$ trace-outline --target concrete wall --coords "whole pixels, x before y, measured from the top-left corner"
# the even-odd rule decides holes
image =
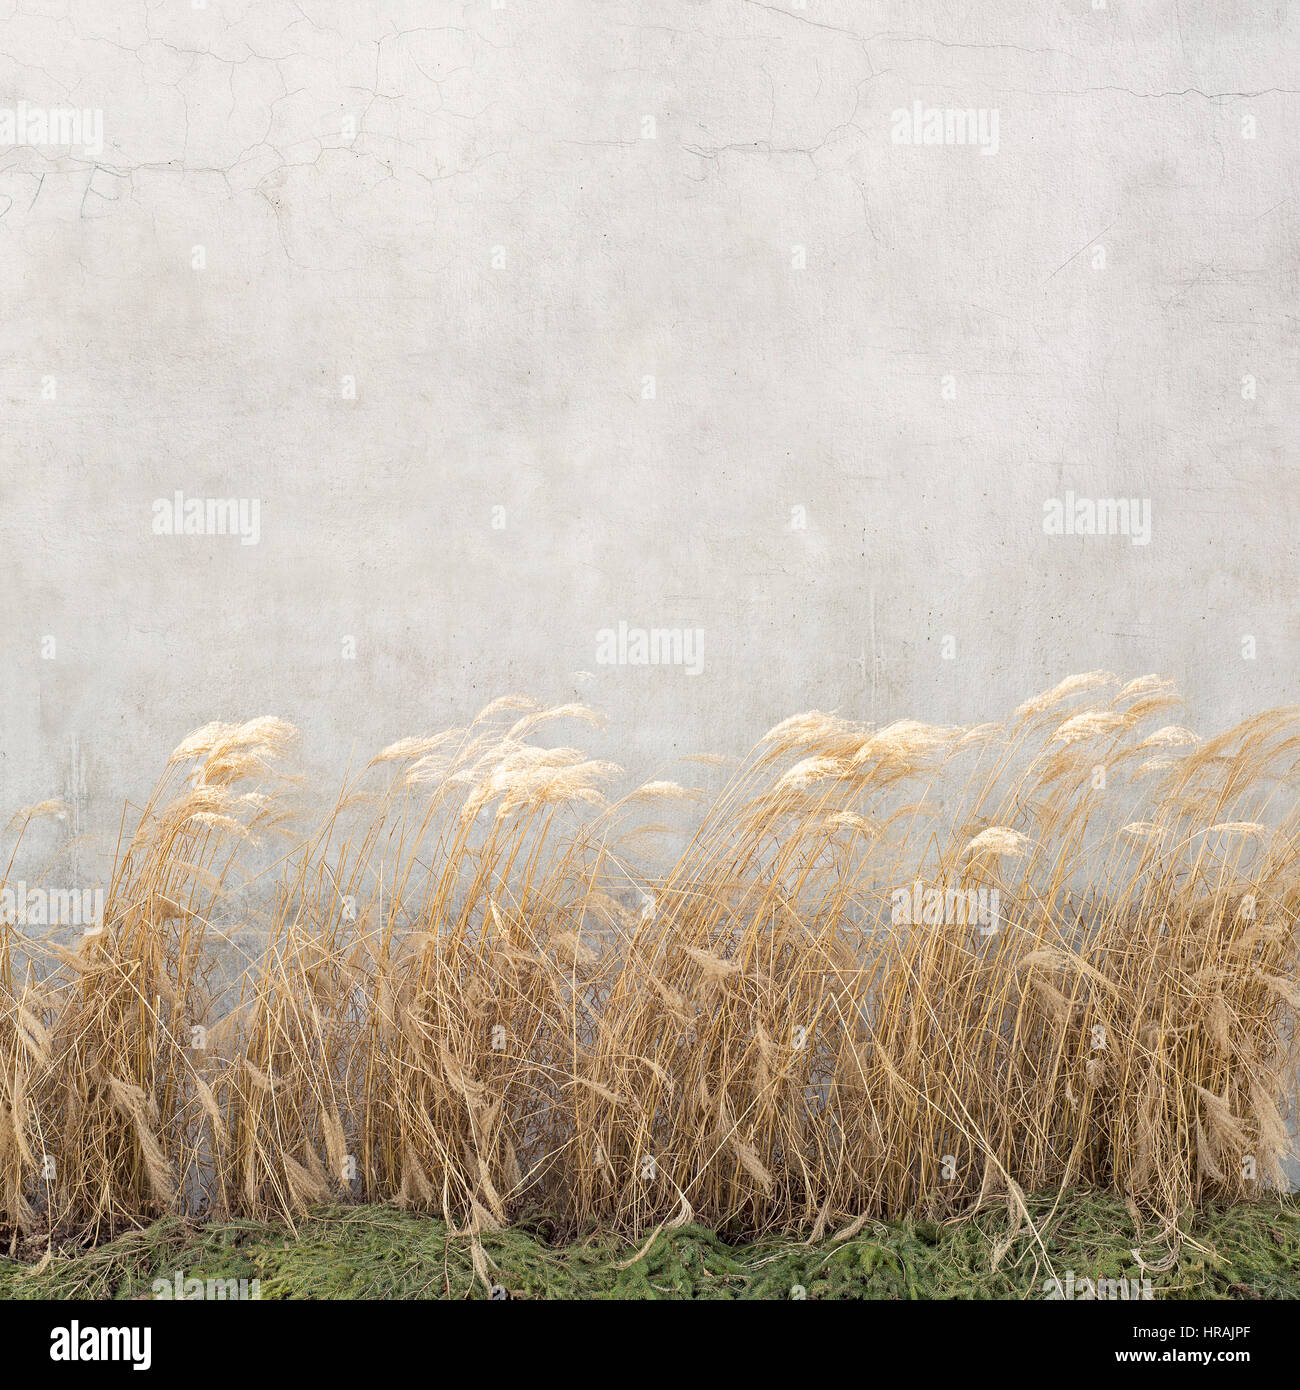
[[[1300,9],[1225,0],[990,1],[716,0],[207,1],[31,0],[2,7],[0,102],[16,122],[0,174],[0,379],[3,401],[0,807],[63,795],[75,830],[108,835],[126,796],[142,796],[178,737],[206,720],[275,712],[303,726],[308,751],[333,769],[399,735],[446,726],[507,690],[590,702],[612,717],[606,746],[645,773],[676,752],[742,749],[774,721],[809,705],[871,718],[990,718],[1072,670],[1162,671],[1178,679],[1203,730],[1297,696],[1297,230],[1300,226]],[[156,503],[176,494],[259,502],[257,544],[229,535],[155,535]],[[702,668],[602,664],[597,633],[618,626],[703,630]],[[1150,535],[1048,535],[1044,507],[1068,495],[1149,505]],[[31,109],[86,108],[74,147],[40,144]],[[929,109],[974,111],[974,144],[924,144]]]

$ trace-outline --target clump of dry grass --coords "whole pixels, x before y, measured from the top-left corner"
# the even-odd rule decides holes
[[[878,1216],[949,1214],[996,1197],[1023,1211],[1022,1193],[1080,1184],[1114,1192],[1166,1217],[1207,1198],[1249,1198],[1280,1178],[1296,1071],[1299,730],[1295,711],[1270,711],[1206,741],[1167,721],[1178,700],[1165,681],[1092,674],[1066,680],[998,724],[944,729],[908,721],[877,729],[814,711],[783,722],[711,793],[661,779],[615,797],[619,769],[548,741],[553,722],[590,720],[588,710],[501,699],[466,728],[392,745],[350,781],[310,835],[292,828],[300,791],[280,770],[294,732],[275,719],[201,729],[178,748],[112,872],[104,930],[72,946],[37,946],[6,926],[0,950],[0,1226],[108,1229],[177,1208],[290,1219],[316,1201],[350,1196],[428,1209],[475,1233],[504,1225],[526,1207],[633,1232],[694,1219],[724,1230],[834,1232]],[[267,944],[230,999],[217,997],[213,936],[249,877],[269,895]],[[945,902],[944,919],[898,924],[898,903]],[[999,904],[992,920],[950,920],[968,892]]]

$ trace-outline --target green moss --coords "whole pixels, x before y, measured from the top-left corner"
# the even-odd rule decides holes
[[[953,1223],[915,1222],[874,1223],[841,1244],[769,1240],[739,1247],[696,1225],[662,1233],[643,1251],[608,1232],[592,1232],[561,1247],[519,1227],[482,1238],[492,1280],[514,1297],[558,1299],[1038,1299],[1050,1274],[1098,1280],[1142,1277],[1131,1250],[1139,1242],[1133,1220],[1122,1203],[1106,1197],[1078,1195],[1030,1202],[1037,1235],[1022,1229],[994,1266],[995,1249],[1006,1244],[1009,1230],[1004,1212],[986,1212]],[[0,1259],[0,1298],[150,1298],[152,1281],[182,1272],[185,1278],[257,1279],[261,1298],[364,1299],[483,1298],[488,1292],[475,1273],[470,1243],[437,1220],[387,1207],[321,1208],[292,1231],[245,1221],[191,1225],[171,1218],[89,1250],[57,1252],[42,1266]],[[1300,1298],[1300,1202],[1289,1198],[1196,1213],[1185,1220],[1178,1260],[1167,1272],[1150,1276],[1156,1298]],[[1150,1242],[1142,1250],[1153,1264],[1167,1246]]]

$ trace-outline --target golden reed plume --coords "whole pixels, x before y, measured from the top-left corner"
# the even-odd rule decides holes
[[[960,729],[905,721],[878,729],[817,711],[785,720],[736,768],[713,756],[684,760],[685,771],[616,797],[620,769],[551,740],[554,722],[592,720],[589,710],[503,698],[465,728],[393,744],[353,777],[311,834],[298,829],[300,789],[283,770],[295,731],[277,719],[205,727],[182,742],[113,867],[101,929],[70,944],[5,925],[0,960],[0,1228],[104,1231],[178,1209],[292,1218],[315,1201],[350,1197],[420,1206],[473,1233],[542,1210],[572,1230],[597,1220],[631,1232],[694,1218],[725,1231],[833,1233],[880,1215],[956,1213],[984,1201],[1074,1185],[1111,1190],[1167,1220],[1205,1198],[1246,1199],[1280,1178],[1296,1071],[1299,724],[1295,710],[1268,711],[1208,740],[1168,721],[1179,701],[1165,680],[1089,673],[1027,702],[1007,722]],[[19,813],[9,830],[16,843],[48,803]]]

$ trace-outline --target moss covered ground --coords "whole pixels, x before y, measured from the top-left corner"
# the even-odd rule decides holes
[[[661,1232],[649,1243],[631,1243],[608,1232],[593,1232],[553,1244],[544,1221],[481,1237],[494,1296],[537,1299],[1042,1299],[1048,1276],[1130,1280],[1143,1277],[1132,1249],[1150,1266],[1167,1265],[1173,1246],[1145,1227],[1141,1239],[1129,1210],[1110,1197],[1079,1195],[1030,1201],[1036,1235],[1025,1226],[1013,1239],[1004,1208],[943,1224],[913,1220],[868,1224],[852,1238],[836,1243],[773,1239],[738,1246],[694,1225]],[[68,1243],[47,1251],[29,1246],[0,1261],[0,1299],[150,1298],[155,1279],[256,1279],[261,1299],[461,1299],[492,1297],[476,1269],[470,1240],[430,1217],[378,1205],[319,1208],[292,1230],[244,1221],[193,1223],[167,1219],[88,1249]],[[1195,1213],[1183,1221],[1175,1260],[1164,1272],[1147,1271],[1154,1297],[1207,1300],[1300,1298],[1300,1201],[1286,1198]]]

